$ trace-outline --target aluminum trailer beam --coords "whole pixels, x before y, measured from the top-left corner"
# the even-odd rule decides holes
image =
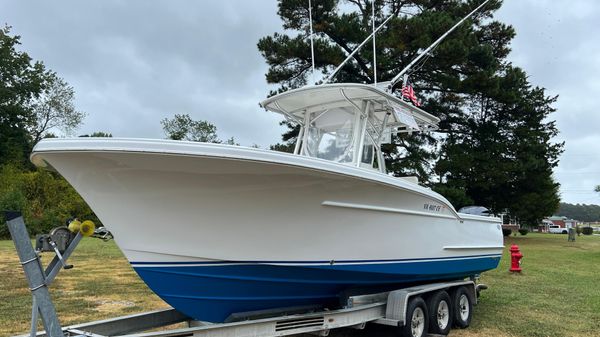
[[[46,282],[46,277],[39,257],[33,248],[21,214],[20,212],[5,212],[5,219],[27,279],[33,298],[34,304],[37,308],[33,308],[36,312],[39,311],[45,331],[47,331],[50,337],[64,337]],[[35,323],[37,325],[37,318]]]
[[[262,337],[285,336],[306,333],[310,333],[325,336],[333,329],[344,327],[350,327],[361,329],[369,322],[392,326],[400,326],[404,325],[407,303],[411,297],[434,291],[462,286],[466,286],[476,299],[476,289],[474,281],[454,281],[423,285],[375,294],[352,296],[347,298],[347,307],[342,309],[304,314],[288,315],[229,323],[222,323],[216,324],[191,320],[174,309],[162,310],[69,326],[62,329],[66,335],[73,336],[104,337],[118,335],[122,337],[240,337]],[[173,329],[162,331],[142,332],[149,329],[154,329],[185,321],[190,327]],[[46,337],[44,333],[39,333],[37,337]]]
[[[124,335],[129,333],[163,327],[182,322],[189,322],[190,318],[173,309],[166,309],[147,312],[96,321],[72,325],[64,328],[63,331],[71,335],[78,335],[82,334],[88,336],[109,336]],[[38,332],[35,337],[47,337],[46,332]],[[18,337],[28,337],[29,335],[15,336]]]
[[[64,261],[53,261],[45,273],[40,262],[38,255],[33,249],[21,214],[16,212],[6,212],[7,224],[13,238],[36,304],[47,332],[36,333],[33,328],[31,334],[21,336],[44,337],[86,336],[91,337],[120,336],[125,337],[265,337],[283,336],[307,333],[327,336],[330,330],[343,327],[364,328],[368,322],[393,326],[404,326],[407,307],[410,298],[431,292],[465,286],[472,294],[476,305],[478,289],[485,289],[484,285],[476,285],[473,280],[462,280],[427,284],[374,294],[352,296],[345,298],[346,305],[343,309],[321,311],[299,314],[281,314],[275,317],[264,318],[217,324],[192,320],[174,309],[166,309],[73,325],[61,329],[47,286],[53,280]],[[189,327],[159,331],[143,332],[153,329],[165,328],[172,324],[186,322]],[[70,255],[81,238],[80,237],[64,252],[65,258]],[[33,317],[37,320],[35,313]]]
[[[364,323],[374,321],[385,316],[386,302],[378,302],[355,307],[314,313],[293,315],[229,323],[215,324],[197,321],[190,321],[173,309],[149,313],[121,317],[113,319],[75,325],[63,328],[64,333],[69,336],[78,336],[101,337],[118,335],[122,337],[174,337],[178,336],[195,337],[256,337],[285,336],[306,333],[317,333],[326,336],[331,329],[346,327],[364,328]],[[158,328],[178,322],[187,322],[191,327],[158,331],[134,333],[124,335],[122,331],[145,330]],[[170,315],[172,315],[172,320],[164,319]],[[36,336],[43,337],[46,335],[41,333]],[[158,321],[153,319],[159,317]]]

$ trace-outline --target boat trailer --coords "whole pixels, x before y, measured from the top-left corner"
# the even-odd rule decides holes
[[[259,337],[284,336],[308,333],[326,337],[331,330],[344,327],[364,330],[366,323],[379,324],[396,327],[400,330],[404,327],[421,323],[412,315],[412,321],[406,322],[413,301],[426,295],[441,291],[463,290],[471,305],[467,311],[469,321],[472,314],[472,305],[476,304],[480,290],[488,288],[482,284],[476,284],[475,280],[461,280],[420,285],[381,293],[343,297],[344,308],[333,310],[311,309],[305,308],[303,313],[295,313],[303,308],[286,308],[249,313],[232,314],[227,323],[213,323],[194,320],[171,308],[61,327],[48,287],[62,268],[69,269],[73,267],[65,262],[83,237],[82,232],[78,232],[66,241],[57,233],[44,236],[37,240],[44,244],[34,251],[21,212],[5,212],[5,218],[33,297],[31,328],[30,333],[18,337],[103,337],[107,336],[140,337]],[[39,255],[41,251],[54,251],[55,257],[44,270]],[[37,332],[37,321],[41,318],[45,331]],[[168,328],[177,323],[178,327]]]

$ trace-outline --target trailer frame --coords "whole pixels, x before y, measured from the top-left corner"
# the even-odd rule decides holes
[[[61,255],[55,248],[56,256],[44,271],[38,253],[32,247],[22,216],[19,212],[5,212],[5,218],[33,296],[31,332],[19,337],[73,337],[77,336],[98,337],[115,336],[134,337],[264,337],[285,336],[306,333],[327,336],[331,330],[344,327],[364,329],[366,323],[370,323],[401,327],[405,325],[408,304],[411,299],[418,296],[426,296],[434,292],[443,290],[450,291],[464,286],[473,300],[472,305],[476,305],[479,291],[488,288],[482,284],[477,284],[475,279],[450,281],[425,284],[372,294],[364,294],[344,297],[342,303],[346,303],[341,309],[329,310],[319,310],[304,308],[305,312],[289,314],[302,308],[286,308],[270,311],[272,317],[253,316],[247,313],[232,314],[236,321],[224,323],[212,323],[194,320],[172,308],[141,313],[61,327],[48,287],[62,268],[69,269],[66,261],[82,238],[81,232],[77,234]],[[159,331],[146,331],[164,328],[177,323],[184,323],[187,327],[177,327]],[[45,331],[36,332],[38,317],[41,318]],[[263,316],[269,312],[261,312]]]

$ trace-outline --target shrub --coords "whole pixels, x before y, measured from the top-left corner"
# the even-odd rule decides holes
[[[518,230],[521,235],[527,235],[529,231],[529,230],[525,228],[522,228]]]
[[[510,236],[512,232],[512,230],[510,229],[503,228],[502,231],[504,237]]]
[[[100,225],[98,220],[88,206],[67,181],[57,174],[45,170],[27,171],[8,165],[0,168],[0,210],[14,210],[22,212],[30,235],[48,232],[51,228],[63,225],[67,219],[73,216],[83,219],[90,219]],[[1,214],[0,215],[0,238],[9,238],[9,234]]]
[[[583,227],[582,229],[582,233],[585,235],[592,235],[593,233],[593,228],[591,227]]]
[[[25,209],[26,201],[24,194],[20,190],[16,189],[11,189],[0,194],[0,211],[19,211]],[[9,238],[10,234],[4,218],[4,215],[0,212],[0,238]]]

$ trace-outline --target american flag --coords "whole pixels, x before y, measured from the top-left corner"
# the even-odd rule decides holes
[[[416,106],[420,106],[420,104],[417,98],[413,88],[411,85],[406,85],[402,87],[401,91],[402,97],[404,97],[408,99]]]

